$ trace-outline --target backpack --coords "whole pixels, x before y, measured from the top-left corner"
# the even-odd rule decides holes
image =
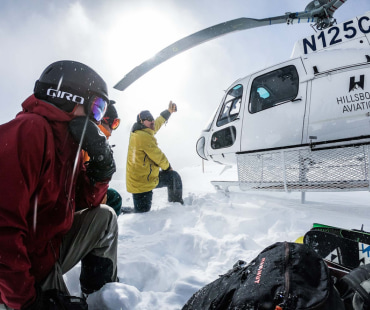
[[[329,270],[323,259],[318,256],[311,248],[304,244],[284,242],[278,242],[267,247],[253,260],[248,264],[243,261],[238,261],[228,272],[199,290],[187,302],[181,310],[225,310],[229,309],[240,310],[339,310],[345,309],[342,301],[330,275]]]

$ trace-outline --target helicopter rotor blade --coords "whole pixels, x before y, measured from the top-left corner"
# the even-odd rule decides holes
[[[178,54],[205,42],[232,32],[234,32],[252,28],[286,22],[286,15],[278,18],[264,19],[260,20],[247,18],[241,18],[224,22],[202,30],[181,39],[170,45],[159,52],[152,57],[133,69],[122,79],[114,86],[114,88],[122,91],[143,75],[155,67]]]
[[[337,9],[347,1],[348,0],[338,0],[334,2],[328,9],[328,10],[331,14],[331,17]]]
[[[263,19],[239,18],[215,25],[192,34],[179,40],[160,51],[152,57],[133,69],[122,78],[113,88],[123,91],[135,81],[155,67],[167,60],[193,47],[229,33],[264,26],[285,23],[289,24],[307,22],[315,22],[318,29],[322,29],[332,25],[332,15],[337,8],[347,0],[315,0],[310,3],[303,12],[291,13],[286,13],[285,15]],[[327,9],[334,10],[331,14],[327,13]]]

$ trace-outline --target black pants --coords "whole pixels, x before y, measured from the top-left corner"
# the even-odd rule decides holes
[[[156,188],[168,187],[168,202],[178,202],[183,204],[182,193],[182,181],[180,175],[176,171],[170,170],[172,171],[159,171],[159,182]],[[148,192],[133,194],[134,209],[136,213],[148,212],[151,208],[153,192],[150,191]]]

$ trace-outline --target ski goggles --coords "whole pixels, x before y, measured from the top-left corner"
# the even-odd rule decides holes
[[[102,120],[102,122],[106,124],[113,130],[117,129],[120,124],[120,119],[118,118],[113,118],[115,119],[108,117],[103,117]]]
[[[152,116],[148,116],[143,118],[142,119],[139,113],[139,118],[141,122],[147,121],[152,122],[154,121],[154,118]]]
[[[107,107],[107,101],[100,97],[95,96],[92,98],[91,109],[91,116],[98,122],[100,122],[102,119],[106,111]]]

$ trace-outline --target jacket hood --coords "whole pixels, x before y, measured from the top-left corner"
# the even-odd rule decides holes
[[[42,100],[38,99],[33,95],[29,96],[22,104],[23,111],[18,114],[25,113],[34,113],[40,115],[44,117],[49,121],[69,122],[75,117],[72,112],[66,112],[58,108],[52,104]]]

